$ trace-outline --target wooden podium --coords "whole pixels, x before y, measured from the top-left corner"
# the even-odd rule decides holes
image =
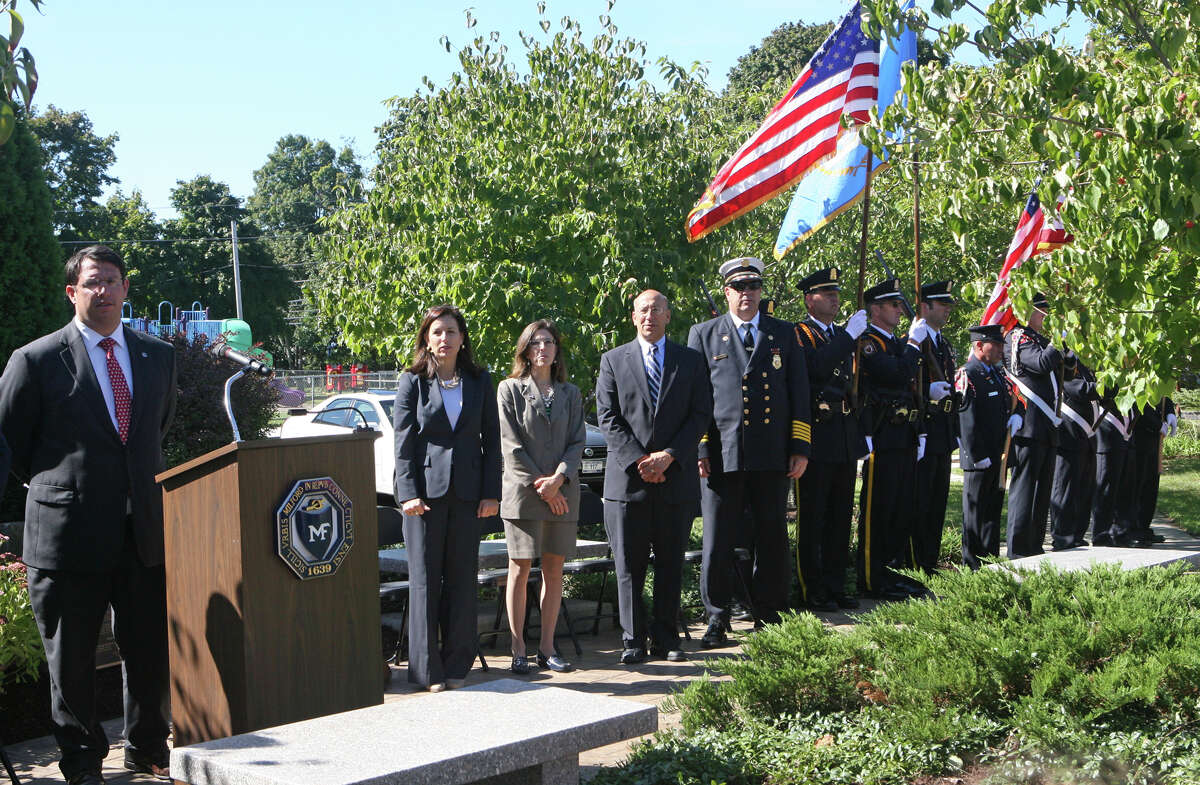
[[[163,486],[172,714],[176,747],[381,703],[383,698],[376,504],[372,446],[376,431],[344,435],[232,443],[158,475]],[[334,554],[306,549],[293,538],[310,532],[318,546],[327,547],[315,537],[338,535],[338,515],[342,515],[342,542]],[[307,570],[315,576],[301,580],[296,569]],[[304,568],[306,558],[317,566]]]

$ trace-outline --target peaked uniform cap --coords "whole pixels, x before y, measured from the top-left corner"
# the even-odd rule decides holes
[[[883,301],[891,299],[897,299],[901,297],[900,284],[899,280],[895,278],[890,278],[865,290],[863,295],[865,304]]]
[[[725,261],[718,270],[726,285],[734,280],[751,279],[761,279],[766,265],[759,259],[754,257],[741,257]]]
[[[999,324],[973,326],[968,330],[972,341],[984,341],[1003,342],[1003,326]]]
[[[840,270],[837,266],[815,271],[798,282],[797,286],[805,295],[816,291],[829,290],[840,291]]]
[[[955,302],[952,292],[952,283],[949,279],[926,284],[921,287],[921,300],[936,300],[951,303]]]

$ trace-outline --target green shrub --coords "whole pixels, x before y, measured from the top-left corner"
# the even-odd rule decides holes
[[[19,561],[15,555],[3,551],[3,546],[9,539],[0,534],[0,695],[6,682],[19,683],[36,677],[39,667],[44,660],[44,652],[27,591],[25,565]]]

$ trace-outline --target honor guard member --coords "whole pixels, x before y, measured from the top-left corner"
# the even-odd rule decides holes
[[[923,319],[914,321],[907,341],[894,335],[902,313],[899,280],[890,278],[864,291],[870,324],[859,339],[861,366],[859,384],[860,420],[870,453],[864,464],[858,527],[859,551],[857,560],[859,589],[869,596],[884,599],[902,599],[926,590],[889,569],[904,564],[910,533],[912,495],[921,415],[916,387],[922,363],[920,344],[929,332]]]
[[[1119,390],[1104,389],[1101,393],[1100,405],[1101,413],[1097,428],[1096,484],[1092,505],[1093,542],[1097,547],[1148,547],[1152,543],[1142,541],[1135,532],[1133,449],[1134,413],[1120,411],[1115,400]]]
[[[758,258],[744,257],[725,262],[719,267],[730,312],[692,327],[687,345],[705,356],[714,399],[713,420],[701,442],[698,463],[702,482],[701,501],[704,524],[701,593],[710,624],[700,644],[707,649],[727,644],[734,543],[753,542],[754,561],[751,585],[752,610],[760,622],[775,622],[787,606],[790,575],[786,514],[787,478],[799,478],[806,469],[811,443],[808,377],[792,325],[759,311],[764,265]]]
[[[931,573],[937,568],[950,484],[950,458],[958,442],[959,428],[956,401],[952,384],[957,364],[952,346],[941,334],[955,303],[951,290],[951,281],[932,282],[921,287],[920,315],[928,325],[928,334],[921,347],[925,361],[922,368],[920,387],[925,393],[924,424],[918,447],[911,561],[914,566]]]
[[[1027,324],[1014,327],[1005,337],[1005,370],[1026,403],[1026,414],[1021,428],[1013,438],[1012,474],[1008,503],[1007,534],[1007,554],[1010,559],[1042,554],[1049,508],[1059,424],[1063,382],[1074,375],[1074,355],[1067,358],[1040,332],[1050,303],[1044,295],[1038,292],[1033,299],[1033,308]]]
[[[1163,439],[1178,432],[1178,421],[1174,402],[1169,398],[1163,398],[1157,406],[1147,406],[1141,409],[1134,426],[1134,536],[1147,543],[1164,542],[1166,537],[1154,533],[1151,526],[1156,507],[1160,481],[1161,448]]]
[[[1050,508],[1052,550],[1058,551],[1089,545],[1085,538],[1090,519],[1092,499],[1095,488],[1096,443],[1095,428],[1099,413],[1099,394],[1094,373],[1083,363],[1077,361],[1075,378],[1064,383],[1063,401],[1060,410],[1059,442],[1057,446]]]
[[[798,287],[803,293],[809,317],[796,325],[795,334],[805,357],[810,387],[813,439],[809,467],[796,482],[796,507],[804,513],[797,515],[797,566],[803,602],[811,609],[826,612],[860,607],[857,599],[845,592],[846,572],[849,565],[849,543],[857,460],[868,451],[850,395],[855,344],[868,325],[865,309],[853,314],[844,329],[834,324],[840,305],[839,267],[832,267],[814,272],[799,282]]]
[[[1011,388],[1000,366],[1003,359],[1003,327],[997,324],[971,327],[972,350],[967,363],[957,372],[955,384],[958,395],[961,438],[959,458],[964,477],[962,494],[963,504],[962,556],[964,564],[974,571],[980,568],[982,558],[998,558],[1004,492],[1000,482],[1000,467],[1007,434],[1021,425],[1020,404],[1011,394]]]

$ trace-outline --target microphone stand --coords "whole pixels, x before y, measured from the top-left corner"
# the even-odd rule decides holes
[[[240,369],[233,375],[227,379],[224,388],[224,407],[232,429],[234,442],[241,442],[240,432],[233,412],[231,400],[231,388],[233,383],[245,375],[245,369]]]

